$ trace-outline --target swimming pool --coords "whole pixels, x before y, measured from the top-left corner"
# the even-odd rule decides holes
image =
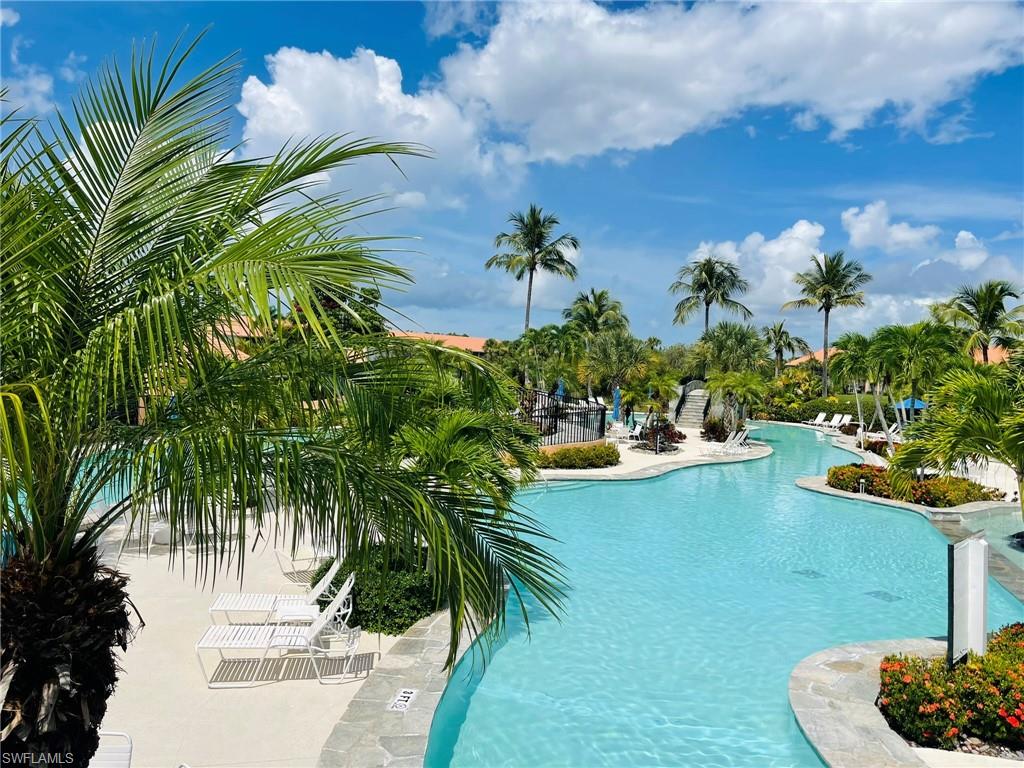
[[[736,464],[702,466],[643,481],[583,482],[533,491],[524,500],[561,542],[551,547],[567,567],[571,589],[562,623],[534,611],[529,641],[516,611],[510,610],[507,634],[482,673],[469,652],[454,672],[435,715],[426,757],[427,768],[578,766],[821,766],[820,760],[799,731],[788,705],[787,684],[792,667],[816,650],[848,642],[946,633],[946,540],[917,514],[802,491],[792,484],[798,476],[823,475],[829,465],[851,462],[851,455],[822,441],[814,431],[767,425],[756,434],[776,450],[768,459]],[[993,581],[988,614],[992,627],[1024,618],[1024,606]]]

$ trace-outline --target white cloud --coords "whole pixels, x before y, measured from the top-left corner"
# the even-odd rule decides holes
[[[822,191],[826,196],[843,201],[861,201],[865,199],[885,199],[892,214],[903,215],[920,220],[978,219],[1020,222],[1024,217],[1024,202],[1018,189],[992,189],[955,187],[936,184],[892,183],[838,185]]]
[[[916,227],[904,222],[891,222],[887,204],[883,199],[864,205],[864,209],[852,206],[841,214],[842,227],[849,233],[851,246],[855,248],[877,247],[888,253],[906,250],[918,250],[931,244],[940,233],[940,229],[932,224]]]
[[[67,82],[72,83],[80,82],[85,79],[86,74],[79,66],[87,61],[87,56],[78,54],[71,50],[58,70],[58,72],[61,78]]]
[[[752,139],[757,137],[757,131],[756,127],[751,125],[745,126],[745,131],[750,139]]]
[[[805,131],[813,131],[817,129],[819,125],[818,117],[811,111],[804,110],[796,114],[792,120],[793,124],[798,130]]]
[[[427,202],[426,194],[413,190],[399,193],[394,196],[394,201],[396,205],[414,208],[420,208],[425,206]]]
[[[796,125],[806,130],[820,120],[829,123],[835,141],[871,123],[881,111],[902,129],[926,133],[939,108],[962,96],[978,77],[1020,63],[1024,39],[1021,7],[1011,4],[832,3],[810,4],[773,3],[755,7],[740,3],[652,4],[618,11],[584,0],[560,3],[510,3],[502,6],[500,18],[482,46],[465,45],[442,63],[445,89],[458,104],[472,105],[503,130],[523,136],[530,159],[564,161],[613,149],[638,150],[669,144],[684,134],[711,129],[748,109],[783,106],[799,109]],[[807,54],[809,39],[828,56]]]
[[[54,82],[52,76],[36,65],[22,63],[21,58],[21,50],[31,46],[32,42],[17,34],[12,40],[9,53],[11,64],[9,70],[14,76],[4,76],[0,82],[7,91],[6,99],[0,106],[0,110],[6,113],[18,109],[23,117],[38,117],[46,114],[54,108],[53,91]],[[13,21],[4,20],[3,26],[13,26],[18,20],[18,15],[14,13]]]
[[[14,10],[9,8],[0,8],[0,27],[14,27],[20,20],[20,14]]]
[[[496,10],[492,4],[473,0],[436,0],[425,4],[424,27],[430,37],[434,38],[451,35],[460,36],[467,34],[482,35],[495,18]]]
[[[396,158],[407,176],[406,180],[384,159],[376,164],[360,163],[345,169],[337,182],[362,194],[416,192],[410,199],[445,207],[458,207],[458,197],[443,190],[464,179],[493,182],[497,188],[516,182],[519,172],[517,147],[485,139],[474,116],[438,88],[424,87],[414,94],[405,92],[399,62],[360,47],[349,58],[339,58],[326,51],[317,53],[286,47],[266,57],[268,82],[251,75],[243,85],[239,110],[246,119],[244,131],[246,155],[259,155],[275,151],[284,142],[300,137],[345,133],[355,137],[372,137],[386,141],[416,142],[432,149],[435,159]]]
[[[935,259],[926,259],[914,267],[914,272],[937,261],[943,261],[954,265],[965,271],[973,271],[978,269],[989,260],[990,254],[984,243],[971,232],[966,230],[960,230],[954,239],[954,249],[942,251]]]

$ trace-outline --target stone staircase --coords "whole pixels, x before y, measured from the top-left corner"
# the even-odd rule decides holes
[[[704,410],[709,397],[708,391],[701,389],[697,389],[692,391],[688,394],[679,418],[676,422],[677,426],[684,429],[699,429],[703,427],[704,414]]]

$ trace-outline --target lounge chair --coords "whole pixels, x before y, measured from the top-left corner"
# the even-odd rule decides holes
[[[895,442],[901,442],[902,440],[900,426],[897,424],[893,424],[889,429],[889,437]],[[886,440],[886,432],[884,431],[866,433],[864,436],[867,440]]]
[[[627,441],[632,440],[639,441],[641,433],[643,429],[644,425],[642,422],[637,422],[633,427],[628,433],[625,438]]]
[[[294,557],[275,548],[274,553],[281,571],[285,578],[294,583],[308,584],[314,572],[323,558],[317,554],[307,557]]]
[[[743,453],[749,450],[748,440],[749,434],[748,430],[744,429],[737,433],[735,437],[731,443],[727,445],[723,445],[722,453],[726,455],[735,455]]]
[[[825,420],[826,416],[826,412],[819,412],[816,418],[812,420],[806,420],[802,423],[807,425],[814,426],[818,426],[822,424]]]
[[[99,735],[99,744],[89,764],[93,768],[130,768],[132,759],[133,744],[129,735],[122,732],[100,730]]]
[[[240,613],[253,614],[251,613],[265,614],[268,620],[280,609],[286,608],[296,616],[307,615],[310,622],[319,615],[318,601],[330,588],[341,566],[341,560],[337,558],[322,578],[303,595],[294,595],[259,593],[220,593],[209,609],[212,622],[216,613],[223,613],[227,622],[231,624],[231,615]],[[351,589],[350,581],[354,580],[353,574],[341,589]]]
[[[738,434],[736,431],[732,431],[723,443],[717,444],[713,444],[707,449],[706,453],[710,455],[720,455],[725,453],[732,445]]]
[[[250,687],[258,683],[257,674],[270,650],[276,650],[279,656],[288,653],[307,654],[318,681],[322,684],[336,684],[344,681],[358,646],[360,628],[348,628],[347,622],[353,608],[351,592],[340,591],[310,625],[211,625],[195,645],[198,661],[209,688]],[[246,651],[260,653],[259,658],[237,658],[233,660],[247,663],[250,670],[247,678],[235,681],[215,681],[207,671],[202,658],[202,651],[217,651],[222,661],[230,661],[224,656],[224,651]],[[319,660],[340,652],[344,654],[344,663],[340,674],[324,674]],[[328,632],[343,641],[341,648],[332,648],[329,640],[324,644],[321,635]]]
[[[840,412],[833,415],[831,420],[825,423],[819,424],[819,428],[828,429],[837,427],[843,416]]]
[[[826,425],[822,427],[831,431],[839,431],[843,427],[851,423],[854,417],[850,414],[844,414],[838,423],[833,426],[831,425]]]

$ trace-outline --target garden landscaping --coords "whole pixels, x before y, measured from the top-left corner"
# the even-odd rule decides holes
[[[541,453],[537,463],[538,467],[546,469],[583,469],[602,468],[617,465],[621,459],[617,446],[609,444],[603,445],[577,446],[571,446],[548,452]]]
[[[972,502],[1001,500],[1003,494],[963,478],[944,476],[911,481],[910,496],[902,500],[935,508],[953,507]],[[882,467],[856,463],[830,467],[827,476],[827,486],[840,490],[855,493],[861,492],[861,481],[864,483],[863,493],[887,499],[899,498],[893,495],[888,471]]]
[[[929,659],[899,654],[886,656],[879,665],[881,682],[877,705],[893,730],[917,745],[988,754],[1022,760],[1024,756],[1024,624],[1018,623],[1004,627],[991,638],[985,656],[970,655],[966,662],[949,670],[943,657]]]

